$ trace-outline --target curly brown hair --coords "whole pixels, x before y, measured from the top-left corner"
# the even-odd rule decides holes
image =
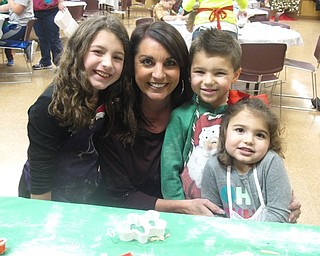
[[[230,120],[243,110],[249,111],[252,115],[262,119],[266,122],[270,136],[270,142],[269,149],[274,151],[284,158],[282,144],[282,135],[284,131],[284,127],[280,120],[265,103],[261,100],[257,98],[245,98],[232,105],[228,106],[225,114],[222,119],[220,131],[217,154],[220,163],[226,166],[232,165],[232,158],[226,150],[225,145],[227,129],[229,124]]]
[[[130,70],[129,66],[130,52],[129,39],[128,32],[119,18],[107,15],[109,16],[98,16],[87,19],[83,21],[75,32],[68,40],[61,58],[59,71],[53,82],[54,86],[54,90],[51,103],[49,106],[49,113],[59,120],[61,126],[69,126],[71,132],[76,132],[86,126],[93,124],[98,104],[105,103],[108,120],[106,127],[105,133],[109,133],[118,122],[125,123],[121,126],[123,129],[122,134],[124,137],[129,134],[131,129],[134,129],[135,122],[131,122],[134,118],[132,107],[134,94],[132,88],[128,83],[127,75]],[[125,52],[124,65],[120,79],[104,90],[96,93],[87,76],[84,64],[84,58],[91,44],[95,37],[102,29],[114,33],[121,42]]]

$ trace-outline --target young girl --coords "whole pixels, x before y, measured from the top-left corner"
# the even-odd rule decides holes
[[[280,137],[282,130],[278,118],[269,108],[264,102],[257,98],[253,99],[245,98],[233,105],[229,106],[221,122],[219,144],[217,154],[209,158],[205,167],[202,180],[202,197],[208,199],[224,209],[228,217],[239,219],[247,219],[263,221],[286,222],[290,212],[288,208],[291,198],[291,188],[282,157],[282,150]]]
[[[83,203],[98,203],[98,197],[101,179],[101,175],[98,169],[98,155],[93,142],[93,135],[103,129],[104,122],[106,122],[104,132],[109,133],[117,123],[121,122],[122,126],[117,135],[124,140],[129,132],[132,117],[132,87],[126,83],[126,75],[130,70],[127,66],[129,51],[129,38],[126,29],[120,20],[111,16],[97,16],[81,23],[75,33],[68,40],[60,64],[60,68],[53,82],[29,109],[28,135],[30,143],[28,151],[28,160],[24,167],[19,186],[19,196],[50,200]]]

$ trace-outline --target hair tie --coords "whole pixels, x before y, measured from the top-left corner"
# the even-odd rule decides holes
[[[229,93],[227,105],[232,105],[236,103],[240,100],[246,98],[257,98],[261,100],[267,105],[269,106],[269,103],[267,95],[268,94],[264,94],[252,95],[242,92],[238,90],[230,90]]]

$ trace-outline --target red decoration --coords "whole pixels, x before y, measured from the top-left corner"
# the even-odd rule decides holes
[[[236,90],[230,90],[229,93],[228,101],[228,105],[231,105],[236,103],[240,100],[244,98],[257,98],[261,100],[266,104],[269,106],[269,103],[268,98],[266,94],[253,95],[247,94],[243,92]]]

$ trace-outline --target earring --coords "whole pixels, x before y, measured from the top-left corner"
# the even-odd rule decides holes
[[[185,89],[184,80],[182,80],[182,87],[181,91],[179,95],[180,97],[182,95]]]

